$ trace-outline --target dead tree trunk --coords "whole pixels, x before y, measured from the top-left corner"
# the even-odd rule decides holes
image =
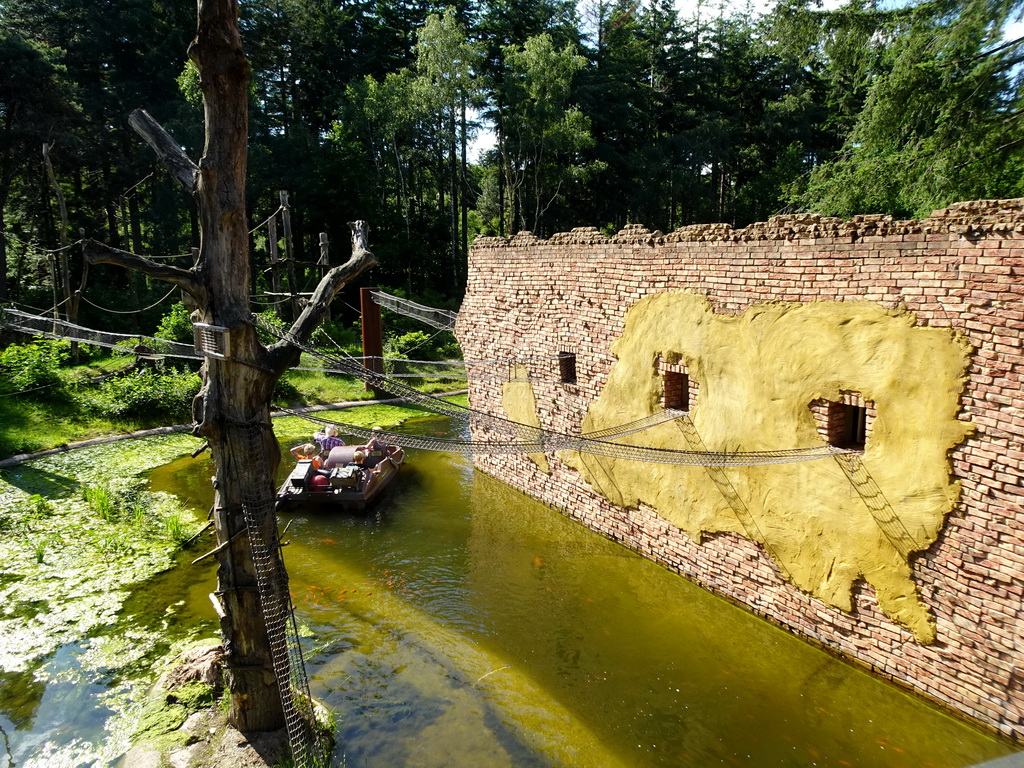
[[[281,374],[298,361],[298,348],[284,341],[264,347],[252,323],[248,294],[250,263],[245,204],[248,68],[238,28],[236,0],[199,0],[198,33],[188,52],[199,68],[205,107],[206,144],[198,166],[181,151],[180,146],[144,111],[133,112],[131,123],[157,153],[174,178],[194,196],[198,209],[201,237],[199,257],[192,270],[173,267],[96,243],[86,245],[89,262],[116,264],[180,286],[196,302],[195,320],[228,329],[223,357],[208,357],[203,368],[203,385],[193,407],[194,433],[207,439],[216,469],[214,517],[218,540],[218,593],[232,724],[244,732],[275,730],[283,726],[280,659],[275,669],[266,627],[281,619],[257,590],[262,571],[279,565],[273,477],[281,455],[272,431],[269,407],[273,388]],[[343,285],[377,261],[366,247],[366,225],[356,221],[353,230],[353,255],[347,263],[329,271],[289,331],[290,339],[305,342],[325,314],[330,301]],[[268,562],[254,563],[253,544],[268,547]],[[287,584],[276,582],[272,586],[287,607]]]

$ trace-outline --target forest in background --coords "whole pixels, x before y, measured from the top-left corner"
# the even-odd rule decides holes
[[[666,0],[486,0],[476,4],[384,0],[240,0],[243,36],[252,68],[248,188],[255,297],[273,289],[266,222],[289,192],[294,272],[283,289],[308,290],[317,280],[321,233],[328,235],[334,264],[349,256],[347,221],[367,219],[379,265],[363,279],[436,306],[457,308],[465,284],[467,249],[475,236],[531,231],[542,236],[584,225],[613,233],[629,222],[667,231],[693,223],[725,222],[738,227],[784,212],[806,211],[845,217],[868,212],[915,218],[956,200],[1024,196],[1021,67],[1024,39],[1006,37],[1022,6],[1010,0],[928,0],[895,9],[862,0],[825,12],[812,0],[784,0],[764,16],[703,5],[681,17]],[[144,255],[188,255],[199,234],[194,208],[127,123],[131,110],[146,108],[196,160],[202,155],[202,109],[196,74],[185,53],[195,29],[195,4],[160,0],[0,0],[0,300],[44,308],[53,305],[53,271],[73,289],[82,285],[81,236]],[[167,287],[113,267],[91,268],[78,322],[127,333],[151,333],[170,308],[166,301],[143,313],[111,314],[146,307],[166,293]],[[486,125],[494,147],[471,158],[476,135]],[[356,285],[340,297],[338,316],[352,316]]]

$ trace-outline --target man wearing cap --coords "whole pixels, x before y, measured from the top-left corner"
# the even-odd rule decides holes
[[[314,437],[320,447],[323,454],[327,456],[334,447],[345,445],[344,441],[337,436],[338,432],[336,427],[330,426],[323,432],[318,432]]]

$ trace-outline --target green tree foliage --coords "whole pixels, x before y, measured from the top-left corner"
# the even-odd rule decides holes
[[[369,220],[380,265],[373,280],[416,295],[435,290],[457,302],[464,283],[468,242],[476,232],[508,235],[525,228],[543,235],[587,224],[612,231],[633,222],[668,231],[685,224],[724,221],[739,227],[792,207],[842,215],[871,212],[916,216],[958,199],[1023,195],[1020,72],[1023,42],[1003,39],[1015,8],[1012,0],[929,0],[883,11],[875,0],[851,0],[835,11],[820,11],[815,0],[784,0],[764,17],[697,4],[685,18],[666,0],[488,0],[478,4],[409,3],[392,0],[241,0],[244,41],[252,66],[248,206],[253,228],[277,210],[281,189],[290,194],[294,281],[283,288],[305,291],[318,276],[319,235],[326,232],[334,261],[348,250],[348,220]],[[131,109],[145,107],[191,152],[198,155],[202,119],[197,82],[184,53],[194,30],[193,7],[156,0],[8,0],[0,5],[0,150],[0,295],[42,307],[54,303],[47,252],[60,244],[56,193],[42,163],[42,143],[49,143],[54,176],[68,205],[69,229],[129,250],[186,257],[195,240],[195,214],[126,123]],[[139,314],[110,314],[86,302],[122,312],[155,304],[164,290],[119,269],[90,270],[80,322],[122,332],[153,332],[164,311],[160,306]],[[272,290],[268,228],[253,232],[253,292]],[[480,120],[493,132],[494,149],[470,163],[470,144]],[[82,278],[78,248],[67,251],[73,288]],[[344,323],[353,316],[338,302]]]
[[[805,188],[799,188],[793,198],[802,207],[843,217],[864,212],[881,212],[904,216],[926,216],[931,210],[958,200],[1024,195],[1021,171],[1024,155],[1019,67],[1024,49],[1024,39],[1005,41],[1002,34],[1017,5],[1001,0],[972,0],[954,3],[943,0],[888,13],[848,10],[840,20],[880,43],[876,55],[862,57],[861,79],[867,83],[862,103],[838,154],[813,169]]]
[[[189,311],[182,302],[175,302],[161,320],[154,334],[155,337],[180,343],[191,344],[194,340],[194,328]]]
[[[384,217],[392,223],[392,244],[384,244],[385,265],[390,245],[397,247],[396,261],[404,270],[401,283],[410,289],[415,278],[422,288],[443,287],[450,296],[460,294],[465,278],[468,211],[472,206],[467,189],[467,144],[473,130],[468,111],[478,103],[480,90],[474,77],[479,61],[479,49],[470,42],[454,8],[448,8],[443,15],[430,14],[417,32],[412,65],[378,79],[369,75],[348,89],[356,136],[364,140],[375,168],[375,196],[381,201]],[[335,142],[348,141],[353,134],[336,125]]]
[[[468,205],[466,184],[467,148],[470,131],[468,110],[479,105],[479,89],[473,77],[480,67],[480,50],[468,40],[464,25],[457,19],[454,7],[449,7],[442,16],[430,15],[418,33],[415,51],[416,57],[413,93],[430,129],[426,140],[438,151],[438,164],[446,169],[437,176],[447,179],[447,184],[438,184],[440,208],[444,209],[446,196],[451,245],[452,291],[458,293],[464,284],[467,249],[467,217]]]
[[[550,35],[543,34],[529,39],[521,46],[511,45],[505,48],[505,93],[508,101],[499,135],[500,153],[511,218],[520,228],[543,234],[547,233],[546,218],[550,209],[561,202],[568,187],[587,178],[596,169],[584,161],[581,151],[593,144],[589,118],[571,100],[573,78],[585,65],[585,60],[570,43],[559,49]]]
[[[39,223],[33,222],[31,200],[33,188],[37,188],[42,177],[42,163],[41,152],[43,144],[66,140],[78,113],[74,100],[73,87],[59,61],[59,53],[43,43],[31,41],[12,31],[0,31],[0,278],[0,300],[7,299],[8,252],[7,248],[9,227],[19,233],[21,240],[31,240]]]
[[[127,113],[138,106],[146,106],[172,127],[180,114],[175,78],[182,65],[191,28],[190,10],[177,4],[166,5],[148,0],[114,0],[108,4],[81,0],[9,0],[0,6],[0,24],[9,40],[16,36],[44,53],[51,74],[38,73],[21,84],[38,104],[49,104],[45,114],[51,124],[47,131],[54,176],[67,202],[69,231],[104,239],[123,248],[139,250],[147,243],[162,251],[181,252],[189,243],[188,213],[175,199],[160,194],[166,179],[154,170],[150,152],[137,140],[127,123]],[[39,248],[60,246],[60,218],[56,209],[56,195],[39,160],[42,143],[19,152],[20,157],[34,159],[20,164],[15,171],[3,213],[17,218],[4,229]],[[48,304],[49,268],[31,268],[32,249],[20,247],[4,271],[13,299]],[[140,307],[153,297],[141,294],[123,275],[103,272],[92,275],[101,295],[109,290],[138,297]],[[72,285],[79,285],[81,276],[80,251],[72,249],[68,254]],[[96,319],[84,306],[82,322]],[[18,72],[4,67],[4,76]]]

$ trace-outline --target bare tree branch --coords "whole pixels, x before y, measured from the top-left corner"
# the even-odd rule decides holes
[[[325,317],[330,303],[339,290],[365,270],[377,264],[376,258],[367,247],[368,226],[365,221],[348,222],[352,237],[352,255],[346,263],[333,268],[325,275],[316,288],[310,301],[288,331],[287,336],[298,343],[304,343]],[[300,351],[288,341],[280,341],[268,348],[274,370],[282,371],[294,364]]]
[[[152,261],[144,257],[108,246],[93,240],[87,240],[84,244],[84,253],[88,264],[112,264],[136,271],[153,278],[176,285],[189,294],[201,305],[206,301],[206,288],[192,271]]]
[[[181,147],[159,123],[143,109],[136,109],[129,115],[129,124],[149,145],[154,150],[162,164],[167,168],[173,178],[190,194],[194,194],[197,183],[198,166],[186,155]]]

